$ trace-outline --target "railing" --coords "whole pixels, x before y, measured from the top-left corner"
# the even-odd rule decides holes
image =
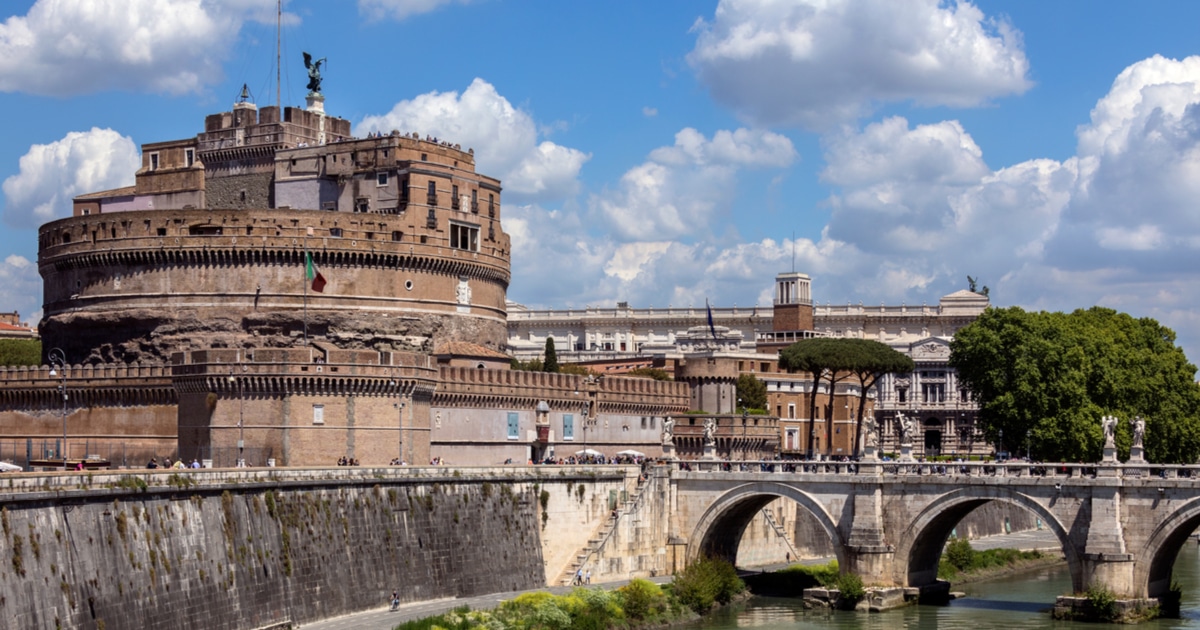
[[[1133,463],[1100,464],[1096,463],[960,462],[901,462],[897,461],[853,462],[794,460],[773,460],[740,462],[693,460],[681,460],[670,463],[675,469],[687,472],[874,476],[917,476],[971,478],[1003,477],[1012,478],[1080,479],[1107,476],[1189,480],[1200,482],[1200,465]]]

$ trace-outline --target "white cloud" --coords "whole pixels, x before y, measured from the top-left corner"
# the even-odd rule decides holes
[[[658,113],[658,109],[651,107],[647,106],[642,108],[642,112],[645,117],[655,117]]]
[[[0,264],[0,304],[5,304],[5,310],[17,310],[23,321],[37,327],[41,314],[42,281],[36,264],[22,256],[10,254]]]
[[[221,64],[237,37],[244,19],[274,22],[275,1],[266,0],[40,0],[23,16],[12,16],[0,25],[0,91],[63,96],[115,89],[180,94],[198,92],[221,78]]]
[[[591,155],[547,141],[538,142],[537,125],[529,114],[514,107],[487,82],[477,77],[461,95],[456,92],[431,92],[397,103],[388,114],[365,117],[355,130],[359,133],[397,129],[404,133],[417,132],[423,137],[429,135],[475,150],[477,172],[502,179],[507,197],[515,202],[562,199],[577,192],[579,171]]]
[[[924,105],[974,106],[1000,96],[1022,93],[1029,88],[1028,65],[1019,33],[1003,20],[985,17],[978,8],[966,0],[948,3],[937,0],[803,0],[795,3],[772,0],[721,0],[712,22],[698,21],[694,28],[698,33],[696,46],[687,59],[717,100],[759,125],[801,125],[820,128],[866,114],[874,103],[912,100]]]
[[[416,15],[432,12],[444,6],[455,4],[467,4],[472,0],[358,0],[359,12],[373,19],[381,19],[390,18],[400,21]]]
[[[676,134],[674,145],[658,148],[651,152],[647,161],[629,170],[623,175],[617,188],[592,197],[589,202],[592,211],[613,227],[621,241],[633,241],[671,239],[705,232],[717,216],[728,209],[735,193],[736,175],[740,169],[758,167],[786,167],[794,161],[796,155],[791,140],[769,131],[739,129],[735,131],[720,130],[710,140],[695,129],[685,128]]]
[[[132,140],[110,129],[94,128],[86,132],[70,132],[63,138],[52,143],[33,145],[19,160],[19,174],[7,177],[2,186],[5,198],[3,214],[4,222],[12,227],[35,227],[48,221],[70,215],[73,196],[134,184],[133,175],[140,166],[138,150]]]

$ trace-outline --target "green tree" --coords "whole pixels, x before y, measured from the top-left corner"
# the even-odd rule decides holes
[[[858,379],[861,385],[859,393],[859,404],[857,410],[854,455],[858,457],[860,444],[862,440],[862,425],[869,390],[887,373],[907,373],[913,371],[915,366],[911,358],[880,342],[866,339],[843,338],[832,340],[841,351],[844,359],[843,368]]]
[[[1015,308],[988,308],[976,321],[957,332],[951,344],[951,364],[980,405],[980,423],[992,442],[1003,432],[1006,444],[1019,446],[1029,439],[1033,456],[1041,460],[1096,461],[1102,455],[1103,439],[1100,417],[1113,414],[1120,419],[1116,436],[1118,450],[1127,453],[1132,440],[1129,419],[1140,414],[1146,421],[1145,444],[1147,460],[1163,463],[1193,463],[1200,454],[1200,389],[1194,381],[1196,369],[1175,344],[1175,333],[1151,318],[1138,319],[1109,309],[1097,307],[1068,314],[1056,312],[1029,312]]]
[[[543,371],[548,372],[555,373],[559,372],[559,366],[553,337],[548,336],[545,345],[545,353],[543,367]]]
[[[630,369],[626,374],[627,376],[646,377],[654,380],[667,381],[672,380],[671,375],[661,368],[645,367]]]
[[[743,408],[759,410],[766,409],[767,405],[766,385],[752,374],[740,374],[736,384],[736,396]]]
[[[816,416],[816,399],[822,379],[827,381],[829,393],[826,416],[827,445],[832,444],[833,425],[832,421],[833,395],[837,383],[849,377],[850,373],[842,371],[847,361],[834,338],[816,337],[801,340],[780,351],[780,367],[790,371],[808,372],[813,378],[813,388],[809,398],[809,420],[815,424]],[[807,450],[810,456],[813,454],[813,430],[808,432]]]
[[[36,366],[41,365],[42,345],[40,340],[32,339],[2,339],[0,343],[0,365],[7,366]]]

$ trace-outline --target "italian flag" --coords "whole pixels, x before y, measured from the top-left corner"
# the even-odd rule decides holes
[[[311,289],[316,292],[322,292],[326,284],[326,280],[314,263],[310,254],[306,251],[306,280],[312,280]]]

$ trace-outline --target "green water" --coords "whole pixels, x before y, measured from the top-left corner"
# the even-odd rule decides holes
[[[720,630],[739,628],[783,629],[812,628],[816,629],[927,630],[942,629],[997,630],[1032,629],[1079,630],[1119,626],[1053,621],[1047,611],[1057,596],[1071,592],[1070,576],[1064,566],[952,588],[967,593],[968,597],[953,601],[947,606],[913,606],[878,614],[819,611],[806,611],[797,601],[772,598],[755,598],[739,609],[722,611],[688,627],[693,629]],[[1174,577],[1183,590],[1182,618],[1152,621],[1134,626],[1140,630],[1163,630],[1171,628],[1200,628],[1200,547],[1188,543],[1175,561]]]

